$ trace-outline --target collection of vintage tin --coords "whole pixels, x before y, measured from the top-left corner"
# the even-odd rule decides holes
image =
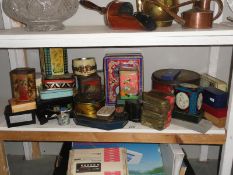
[[[64,48],[40,48],[41,77],[37,81],[34,68],[19,68],[15,69],[10,72],[12,92],[12,97],[5,109],[5,114],[8,127],[18,126],[26,124],[34,124],[36,115],[41,125],[49,121],[47,120],[57,119],[59,125],[68,125],[71,117],[77,125],[81,125],[110,130],[124,127],[128,121],[139,122],[143,125],[159,130],[163,130],[169,126],[173,117],[182,120],[194,123],[198,123],[204,117],[211,121],[218,127],[224,127],[227,111],[228,96],[226,83],[207,74],[200,74],[191,70],[179,69],[162,69],[154,71],[152,75],[152,89],[148,92],[143,92],[143,57],[141,53],[113,54],[106,54],[103,59],[104,75],[104,85],[101,81],[101,77],[98,73],[95,57],[79,58],[72,59],[72,67],[73,73],[68,73],[68,65],[67,50]]]

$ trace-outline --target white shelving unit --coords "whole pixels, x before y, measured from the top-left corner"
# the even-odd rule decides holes
[[[184,29],[180,25],[175,25],[165,28],[159,28],[153,32],[139,31],[132,31],[112,30],[105,26],[68,27],[61,31],[45,32],[28,32],[21,28],[0,30],[0,48],[14,49],[48,47],[71,47],[75,48],[98,47],[137,47],[166,46],[216,46],[233,45],[233,27],[223,24],[217,24],[211,29],[202,30]],[[231,106],[233,106],[232,94],[233,90],[233,84],[230,90],[231,93],[229,103],[228,118],[225,130],[213,127],[205,134],[200,133],[173,125],[163,131],[159,131],[142,126],[142,125],[129,122],[126,128],[112,131],[107,131],[79,126],[72,123],[67,127],[57,125],[56,121],[50,121],[45,125],[38,125],[40,124],[19,127],[15,128],[7,128],[4,119],[2,106],[0,109],[0,143],[9,140],[18,141],[82,141],[117,142],[136,142],[159,143],[204,144],[219,144],[223,146],[219,175],[230,175],[233,156],[232,146],[233,148],[233,112]],[[0,144],[0,163],[5,161],[4,153],[2,152],[3,148]],[[6,166],[0,167],[0,175],[8,175]]]

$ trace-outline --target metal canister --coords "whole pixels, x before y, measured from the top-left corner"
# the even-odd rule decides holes
[[[96,72],[95,74],[88,76],[77,76],[78,86],[78,95],[82,101],[92,101],[97,100],[97,101],[101,99],[102,94],[101,89],[101,78]]]
[[[80,115],[92,118],[96,118],[97,111],[102,107],[105,105],[105,100],[102,99],[98,101],[88,102],[82,102],[77,99],[76,99],[74,103],[74,110],[76,114],[76,115]]]
[[[67,49],[63,48],[41,48],[39,53],[40,57],[40,64],[42,75],[47,76],[58,75],[62,75],[68,73],[68,64],[67,53]]]
[[[35,74],[35,70],[34,68],[30,68],[27,67],[23,68],[17,68],[11,71],[10,73],[11,83],[12,93],[12,97],[16,99],[18,101],[32,101],[36,100],[36,87]]]
[[[97,72],[97,67],[96,62],[94,57],[89,57],[85,58],[85,57],[83,58],[77,58],[72,60],[72,65],[73,73],[78,76],[89,76]]]
[[[162,92],[166,93],[170,93],[174,94],[175,90],[175,87],[181,83],[189,83],[197,85],[199,85],[200,81],[200,74],[196,72],[190,70],[180,69],[161,69],[154,72],[153,71],[152,78],[152,89]]]

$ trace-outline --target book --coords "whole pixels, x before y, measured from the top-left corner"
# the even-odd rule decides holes
[[[117,147],[113,148],[104,148],[82,149],[74,149],[70,151],[69,157],[69,161],[68,166],[67,175],[80,175],[78,174],[87,175],[128,175],[127,160],[126,153],[126,149],[124,148],[120,148]]]
[[[162,157],[164,164],[164,171],[166,175],[179,175],[184,156],[184,153],[182,149],[179,145],[180,144],[160,144],[160,148],[162,153]]]

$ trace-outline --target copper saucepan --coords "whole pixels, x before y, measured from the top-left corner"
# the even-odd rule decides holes
[[[147,30],[151,30],[155,29],[155,24],[150,16],[145,15],[141,13],[136,13],[138,14],[133,13],[133,7],[131,3],[127,2],[122,2],[115,0],[110,2],[107,6],[108,7],[102,7],[98,6],[90,1],[86,0],[80,0],[80,4],[86,8],[98,11],[99,13],[104,15],[106,25],[113,29],[132,29]]]

